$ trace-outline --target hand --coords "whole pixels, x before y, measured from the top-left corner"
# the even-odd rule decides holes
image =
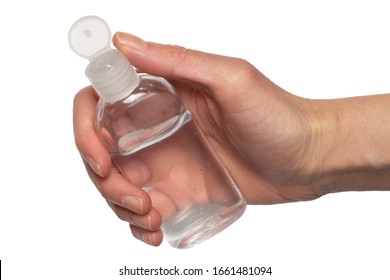
[[[249,203],[254,204],[274,203],[312,199],[320,196],[311,187],[297,183],[292,186],[292,181],[299,182],[304,170],[310,133],[305,113],[302,109],[304,101],[286,92],[271,82],[249,63],[240,59],[218,56],[185,49],[180,47],[147,43],[133,36],[124,34],[116,34],[114,42],[118,49],[122,51],[137,68],[149,73],[167,78],[172,81],[183,101],[192,113],[215,150],[240,188]],[[89,87],[79,92],[74,101],[74,123],[76,143],[83,157],[88,163],[89,174],[94,183],[116,213],[121,219],[129,222],[134,236],[154,246],[162,242],[161,217],[151,205],[151,201],[146,193],[127,182],[111,161],[109,156],[97,138],[93,125],[97,100],[94,90]]]
[[[322,108],[328,103],[300,98],[289,93],[274,84],[249,63],[240,59],[209,54],[183,48],[146,42],[134,36],[118,32],[114,37],[114,43],[128,58],[135,67],[150,74],[167,78],[175,86],[180,97],[189,109],[212,146],[228,170],[250,204],[268,204],[315,199],[333,190],[329,186],[332,181],[339,180],[339,174],[334,180],[334,169],[338,167],[343,170],[342,160],[334,165],[335,155],[330,161],[334,146],[329,139],[337,139],[337,131],[333,125],[343,123],[332,111],[328,112]],[[161,216],[152,206],[150,198],[145,192],[126,181],[111,161],[109,156],[96,136],[93,123],[95,116],[97,97],[93,89],[89,87],[77,93],[74,104],[74,130],[77,147],[86,161],[90,177],[116,214],[123,220],[129,222],[133,235],[137,238],[151,245],[159,245],[162,241]]]

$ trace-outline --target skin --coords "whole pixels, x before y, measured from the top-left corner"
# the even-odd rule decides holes
[[[387,126],[390,122],[390,94],[329,100],[304,99],[277,86],[248,62],[241,59],[210,54],[175,46],[146,42],[135,36],[118,32],[113,39],[115,46],[126,55],[133,65],[141,71],[166,78],[175,86],[180,97],[192,114],[214,149],[241,190],[249,204],[268,204],[312,200],[329,193],[343,191],[390,190],[390,130]],[[152,205],[149,194],[127,181],[112,163],[110,157],[98,139],[94,127],[95,110],[98,98],[91,86],[81,90],[74,99],[74,132],[76,145],[83,158],[90,177],[102,195],[119,218],[129,223],[134,237],[156,247],[162,242],[161,215]]]

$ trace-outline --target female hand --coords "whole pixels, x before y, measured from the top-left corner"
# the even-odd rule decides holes
[[[338,174],[335,179],[335,170],[343,170],[344,162],[335,160],[338,155],[334,156],[333,145],[328,139],[336,139],[337,132],[332,125],[343,123],[332,110],[328,112],[322,108],[330,102],[303,99],[291,94],[277,86],[250,64],[241,59],[208,54],[175,46],[146,42],[134,36],[118,32],[114,37],[114,45],[126,55],[132,64],[140,70],[158,76],[165,77],[175,86],[180,97],[190,111],[215,151],[241,190],[249,204],[269,204],[314,199],[333,190],[328,186],[333,182],[339,180],[342,176]],[[137,238],[151,245],[159,245],[162,241],[163,235],[160,229],[161,215],[154,209],[147,193],[129,183],[112,163],[109,156],[97,137],[94,127],[95,109],[98,98],[92,88],[88,87],[78,93],[74,102],[74,129],[76,145],[86,162],[90,177],[116,214],[123,220],[129,222],[133,235]],[[340,103],[334,102],[333,107]]]

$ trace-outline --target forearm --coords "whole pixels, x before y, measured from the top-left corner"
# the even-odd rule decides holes
[[[330,100],[313,100],[309,101],[312,113],[313,140],[317,143],[312,145],[317,150],[311,153],[316,161],[317,183],[319,188],[325,193],[330,192],[354,190],[390,190],[390,94],[369,96]]]

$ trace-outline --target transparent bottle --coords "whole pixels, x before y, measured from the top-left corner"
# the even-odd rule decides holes
[[[147,74],[138,74],[124,55],[119,51],[110,47],[111,33],[107,24],[99,17],[90,16],[79,19],[72,27],[69,33],[69,41],[72,48],[77,54],[90,60],[86,74],[100,98],[97,109],[96,124],[96,131],[115,163],[129,182],[147,191],[151,198],[153,207],[161,214],[163,221],[162,228],[166,240],[175,248],[188,248],[213,236],[238,219],[245,211],[246,201],[200,130],[190,113],[175,93],[175,89],[165,79]]]

